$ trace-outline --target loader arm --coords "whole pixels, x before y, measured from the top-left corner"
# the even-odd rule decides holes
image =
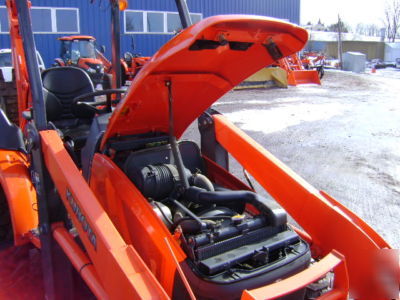
[[[45,163],[61,198],[76,228],[90,258],[90,264],[93,264],[100,282],[95,284],[102,286],[110,299],[168,299],[167,295],[134,248],[126,244],[102,207],[66,150],[61,139],[56,131],[41,131],[41,138]],[[73,249],[66,254],[73,255]],[[94,284],[89,282],[89,286]],[[95,276],[90,278],[94,280]]]
[[[16,5],[16,1],[11,0],[7,0],[7,7],[10,26],[11,46],[13,50],[12,53],[13,64],[15,71],[16,85],[17,89],[18,101],[18,109],[19,123],[21,127],[25,127],[26,121],[22,116],[22,112],[32,105],[32,96],[30,91],[29,82],[28,72],[26,62],[25,54],[23,46],[23,40],[21,34],[19,21],[18,16],[18,11]]]

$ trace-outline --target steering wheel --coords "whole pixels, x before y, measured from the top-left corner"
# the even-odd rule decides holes
[[[84,94],[74,98],[73,101],[74,105],[80,106],[82,107],[83,106],[91,111],[96,112],[94,113],[100,114],[108,112],[111,112],[111,108],[113,103],[117,104],[118,102],[119,104],[120,99],[112,100],[111,101],[111,97],[107,97],[107,101],[89,102],[84,102],[84,100],[91,100],[93,97],[106,95],[107,96],[114,94],[118,94],[120,95],[126,93],[126,89],[109,89],[105,90],[102,90]],[[101,109],[97,108],[99,106],[103,106],[106,105],[105,109]]]

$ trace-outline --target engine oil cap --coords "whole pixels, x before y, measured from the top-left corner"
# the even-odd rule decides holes
[[[231,219],[234,224],[239,224],[245,219],[245,215],[241,214],[239,214],[232,216]]]

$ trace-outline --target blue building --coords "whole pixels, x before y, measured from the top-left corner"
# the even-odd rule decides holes
[[[97,45],[106,45],[106,56],[110,58],[111,54],[111,44],[109,0],[32,0],[31,19],[37,48],[42,55],[47,68],[52,65],[54,58],[59,57],[60,45],[56,38],[67,35],[93,35],[97,40]],[[128,9],[121,13],[121,54],[127,51],[148,56],[153,54],[179,30],[181,26],[174,0],[129,0]],[[220,14],[252,14],[268,16],[283,19],[298,24],[300,17],[300,0],[186,0],[191,13],[192,21],[196,22],[209,16]],[[9,30],[5,0],[0,0],[0,48],[10,48]],[[132,42],[136,47],[132,51]]]

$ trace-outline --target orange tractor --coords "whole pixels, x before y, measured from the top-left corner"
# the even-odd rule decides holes
[[[286,70],[287,74],[288,84],[295,86],[299,84],[321,84],[321,78],[319,70],[308,68],[306,66],[300,59],[297,53],[296,53],[284,58],[283,58],[278,61],[279,62],[278,66],[283,69]]]
[[[125,52],[123,58],[120,59],[121,73],[121,85],[130,85],[130,83],[145,64],[149,61],[151,57],[147,57],[137,54],[133,54],[130,52]],[[103,53],[96,49],[97,56],[102,62],[105,68],[105,73],[111,74],[113,69],[112,67],[112,63],[105,57]]]
[[[85,36],[79,35],[77,36],[65,36],[57,39],[61,42],[60,58],[55,58],[53,66],[74,66],[85,70],[92,80],[94,85],[96,86],[100,84],[105,88],[110,88],[110,81],[105,72],[105,67],[102,60],[99,59],[96,51],[95,38],[91,36]]]
[[[306,70],[317,70],[317,71],[321,80],[324,75],[324,68],[326,57],[324,54],[316,52],[308,51],[310,52],[303,52],[301,57],[301,61],[303,65]]]
[[[392,258],[392,249],[374,230],[348,209],[324,192],[315,189],[210,106],[232,88],[258,70],[302,49],[308,38],[307,32],[298,26],[265,17],[242,15],[213,16],[191,25],[185,1],[176,0],[184,30],[163,46],[141,70],[124,96],[100,103],[92,101],[95,95],[125,92],[118,88],[118,77],[113,77],[115,90],[95,92],[87,72],[75,67],[51,68],[39,75],[27,1],[7,0],[14,59],[20,61],[16,74],[22,129],[11,124],[0,111],[0,180],[3,196],[1,206],[5,216],[9,212],[11,225],[7,230],[15,245],[31,244],[40,250],[44,289],[47,299],[65,298],[76,286],[69,278],[74,275],[83,280],[98,299],[310,299],[309,288],[328,276],[334,279],[316,294],[322,299],[346,299],[350,296],[362,299],[384,299],[398,293],[398,261]],[[234,157],[278,203],[272,203],[229,172],[229,155]],[[178,141],[184,131],[197,118],[201,138],[200,147],[192,141]],[[119,6],[126,7],[124,0],[111,0],[113,28],[118,28]],[[118,34],[113,34],[113,49],[119,49]],[[301,228],[287,222],[289,213]],[[113,55],[113,65],[117,66],[118,56]]]
[[[100,84],[104,90],[111,88],[112,63],[104,56],[105,48],[103,45],[100,50],[97,50],[95,42],[95,38],[91,36],[85,36],[79,35],[77,36],[65,36],[57,39],[61,41],[61,45],[60,58],[55,59],[53,66],[75,66],[86,71],[92,80],[95,87]],[[150,58],[139,55],[134,55],[127,51],[120,60],[121,74],[121,82],[123,85],[131,81]]]

